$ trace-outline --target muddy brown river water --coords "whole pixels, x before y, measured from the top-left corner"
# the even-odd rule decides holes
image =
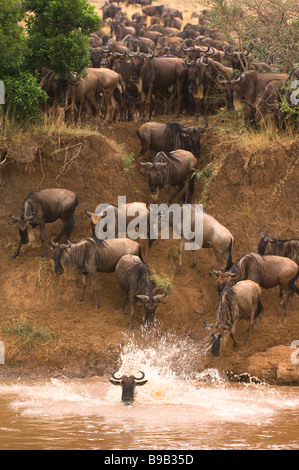
[[[221,449],[232,450],[243,449],[294,450],[299,448],[299,390],[295,387],[276,387],[265,384],[229,383],[214,369],[196,373],[192,372],[192,357],[196,353],[188,342],[176,342],[168,338],[160,338],[159,345],[140,346],[132,340],[124,349],[121,359],[120,372],[144,370],[148,384],[136,389],[137,393],[134,404],[129,406],[120,402],[121,388],[111,385],[108,377],[95,377],[86,379],[54,378],[35,380],[0,379],[0,449],[34,449],[138,450],[208,450]],[[179,370],[174,366],[180,364]]]

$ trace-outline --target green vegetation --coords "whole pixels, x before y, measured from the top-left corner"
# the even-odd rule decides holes
[[[227,39],[234,39],[236,43],[238,50],[247,50],[253,52],[256,57],[263,61],[271,63],[282,72],[290,73],[293,68],[299,65],[299,5],[297,1],[292,0],[201,0],[197,2],[202,6],[205,6],[210,9],[209,15],[213,24],[223,32]]]
[[[0,105],[0,114],[6,114],[16,120],[26,120],[40,117],[40,105],[46,102],[48,96],[40,87],[38,79],[42,69],[51,69],[66,79],[74,73],[79,77],[84,76],[86,69],[90,64],[88,36],[91,32],[99,29],[101,24],[99,16],[94,12],[94,7],[90,6],[87,0],[25,0],[21,3],[17,0],[0,0],[0,46],[1,50],[0,65],[0,78],[5,84],[5,106]],[[3,117],[1,121],[2,133],[6,121]]]
[[[158,292],[167,294],[173,286],[173,276],[169,277],[166,275],[162,273],[158,274],[157,272],[153,271],[151,277],[155,287],[155,292]]]
[[[122,158],[124,170],[126,170],[130,169],[135,161],[134,153],[132,152],[128,154],[124,154]]]
[[[100,18],[95,14],[94,9],[86,0],[23,0],[23,8],[29,13],[26,17],[26,23],[28,36],[27,47],[27,56],[26,58],[29,69],[33,71],[37,70],[40,71],[44,68],[53,70],[63,78],[70,78],[75,71],[78,76],[84,76],[86,67],[90,65],[90,60],[88,39],[88,35],[92,32],[100,29]]]
[[[36,341],[50,342],[53,338],[52,334],[48,328],[44,327],[40,327],[34,324],[26,318],[21,315],[19,318],[11,320],[2,330],[3,334],[17,337],[21,341],[21,345],[26,345],[28,347],[32,346]]]

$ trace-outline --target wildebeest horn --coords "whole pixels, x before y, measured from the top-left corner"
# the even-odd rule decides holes
[[[12,220],[16,222],[22,220],[18,217],[16,217],[11,214],[9,216]]]
[[[209,330],[211,330],[215,328],[216,324],[207,324],[208,319],[207,319],[205,320],[204,321],[204,327]]]
[[[204,126],[197,126],[196,129],[201,131],[206,129],[208,125],[208,122],[205,116],[204,120],[204,124],[205,122]]]
[[[222,274],[222,271],[217,271],[213,269],[212,271],[214,275],[218,277],[219,276]]]
[[[54,238],[55,238],[55,237],[50,240],[51,244],[55,247],[59,245],[58,242],[54,242]]]
[[[208,57],[205,56],[207,55],[203,55],[203,56],[200,61],[200,63],[206,67],[209,65],[209,61]],[[207,62],[204,61],[207,60]]]
[[[233,278],[237,277],[238,273],[227,272],[226,271],[224,275],[225,277],[229,277]]]
[[[89,211],[86,209],[85,208],[85,212],[88,217],[91,217],[95,214],[94,213]]]
[[[138,381],[144,379],[145,375],[145,373],[141,371],[139,371],[141,373],[141,377],[139,378],[138,378],[134,376],[134,379]]]
[[[136,295],[137,298],[144,301],[149,300],[149,296],[145,295]]]
[[[237,77],[232,80],[231,81],[232,84],[235,84],[241,81],[243,77],[241,76],[243,75],[238,75]]]
[[[116,377],[115,373],[116,375],[116,372],[113,372],[112,374],[112,378],[115,380],[120,382],[122,380],[121,376],[120,378]]]
[[[10,224],[11,224],[11,225],[16,223],[21,220],[19,217],[12,216],[12,214],[9,215],[9,216],[12,220],[12,222],[7,223]]]
[[[218,75],[216,78],[217,83],[222,84],[220,85],[225,85],[229,82],[226,80],[220,80],[221,77]]]
[[[165,168],[168,164],[167,162],[160,162],[156,163],[153,163],[153,166],[157,169],[161,169]]]
[[[163,298],[168,294],[164,293],[163,294],[159,294],[154,296],[153,299],[158,301]]]
[[[0,165],[4,164],[6,162],[7,158],[6,156],[4,159],[5,160],[0,161]]]
[[[140,165],[145,168],[148,169],[148,170],[153,168],[153,163],[151,162],[147,162],[143,163],[145,162],[140,162]]]
[[[61,244],[60,247],[62,250],[66,249],[70,247],[71,247],[71,243],[68,239],[67,241],[67,244]]]

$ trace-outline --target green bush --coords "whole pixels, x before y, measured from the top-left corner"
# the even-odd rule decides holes
[[[28,72],[4,78],[5,90],[5,109],[9,114],[13,114],[16,119],[30,118],[34,118],[38,117],[41,103],[45,103],[47,99],[47,94],[40,87],[35,76]]]

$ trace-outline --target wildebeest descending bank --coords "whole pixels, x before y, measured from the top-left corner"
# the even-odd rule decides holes
[[[180,149],[192,152],[197,159],[200,155],[200,139],[201,133],[207,128],[207,120],[203,127],[190,127],[186,126],[182,123],[171,123],[149,122],[142,125],[137,131],[137,135],[141,141],[142,147],[140,153],[140,157],[144,155],[147,150],[150,150],[149,160],[152,160],[157,152],[162,151],[169,152]]]
[[[92,274],[94,285],[94,291],[97,309],[99,305],[97,290],[97,280],[96,276],[97,272],[101,272],[110,273],[115,271],[115,268],[120,258],[127,254],[138,255],[142,260],[140,245],[132,240],[128,239],[111,239],[101,240],[93,236],[81,241],[77,243],[71,243],[59,245],[53,242],[55,246],[54,252],[55,270],[56,274],[62,274],[64,271],[64,267],[68,267],[79,270],[83,275],[83,287],[79,301],[83,302],[86,287],[88,274]]]
[[[152,162],[141,163],[141,166],[148,171],[149,192],[156,198],[158,197],[159,190],[165,188],[167,191],[169,187],[177,187],[176,191],[169,197],[167,202],[170,203],[181,190],[185,189],[183,196],[183,201],[188,203],[193,191],[195,178],[192,175],[197,166],[197,160],[191,152],[183,150],[177,150],[172,152],[160,152],[157,154]]]
[[[154,295],[152,282],[150,278],[150,271],[147,265],[143,262],[142,262],[138,256],[130,255],[124,255],[119,261],[115,270],[117,279],[120,286],[125,291],[125,297],[122,306],[124,310],[127,300],[129,300],[130,314],[130,329],[133,329],[134,313],[134,303],[136,298],[143,302],[145,316],[144,322],[148,327],[153,321],[159,300],[165,296],[165,294]]]
[[[217,262],[223,271],[230,269],[233,264],[232,259],[232,251],[234,243],[234,238],[230,231],[213,217],[198,206],[191,205],[190,218],[190,229],[193,234],[197,226],[201,226],[199,219],[202,218],[202,248],[212,248],[216,257]],[[180,271],[182,266],[182,259],[185,248],[186,239],[182,236],[180,244],[179,255],[178,271]],[[197,262],[196,259],[196,251],[192,249],[193,262],[190,268],[194,268]],[[182,207],[181,212],[181,219],[184,220],[184,212]]]
[[[248,339],[250,339],[252,328],[257,318],[260,314],[263,308],[261,302],[261,296],[262,290],[258,284],[250,280],[239,281],[235,286],[225,288],[222,292],[216,308],[216,324],[208,326],[209,330],[213,328],[211,348],[211,354],[214,356],[218,356],[220,352],[220,341],[225,331],[229,332],[235,346],[236,344],[235,336],[237,325],[241,319],[250,319],[250,323]]]
[[[258,245],[258,253],[261,255],[276,255],[286,257],[291,259],[299,265],[299,238],[285,239],[278,239],[273,237],[269,237],[267,233],[266,233],[261,236],[260,241]]]
[[[17,224],[20,236],[20,241],[17,249],[12,258],[14,259],[19,255],[22,244],[29,243],[28,232],[29,227],[35,228],[36,226],[40,226],[40,232],[43,249],[43,257],[47,257],[47,252],[45,242],[45,224],[54,222],[60,218],[63,223],[63,230],[53,239],[56,243],[65,233],[66,239],[69,239],[74,225],[74,214],[78,201],[77,197],[75,193],[66,189],[56,188],[51,188],[38,191],[29,192],[22,203],[20,217],[10,216],[13,221],[12,223]]]
[[[295,283],[299,276],[299,266],[293,260],[280,256],[267,255],[263,256],[256,253],[250,253],[242,255],[230,269],[224,273],[213,271],[218,278],[218,291],[221,292],[226,286],[230,287],[234,285],[239,281],[247,279],[251,280],[257,283],[263,288],[268,289],[279,286],[280,290],[284,295],[277,309],[283,308],[286,316],[292,298],[294,293],[299,294],[299,290]]]

